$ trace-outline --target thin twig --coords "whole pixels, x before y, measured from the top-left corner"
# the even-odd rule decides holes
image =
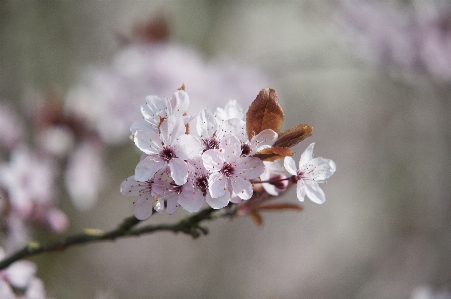
[[[209,208],[203,210],[195,214],[176,223],[172,224],[149,225],[137,228],[134,228],[140,221],[133,216],[127,218],[115,229],[107,232],[95,229],[87,229],[82,233],[75,234],[55,241],[43,244],[35,242],[30,242],[22,249],[17,251],[1,261],[0,262],[0,270],[5,268],[17,261],[26,258],[45,252],[60,251],[72,246],[95,242],[108,241],[112,241],[119,238],[137,236],[162,231],[171,231],[174,233],[182,233],[190,235],[195,238],[208,234],[208,229],[199,225],[202,221],[220,218],[230,218],[236,215],[236,208],[232,206],[221,210],[216,210]]]

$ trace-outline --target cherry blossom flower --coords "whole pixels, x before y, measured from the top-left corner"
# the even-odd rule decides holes
[[[313,151],[315,143],[311,143],[302,154],[299,163],[299,168],[296,170],[295,161],[290,157],[285,157],[284,166],[289,173],[293,176],[293,180],[297,182],[297,196],[300,201],[304,201],[304,197],[307,195],[312,201],[318,204],[321,204],[325,202],[325,195],[323,191],[319,186],[318,183],[322,183],[336,171],[336,165],[332,160],[319,157],[313,159]]]
[[[187,182],[188,172],[188,164],[184,161],[194,157],[200,150],[200,143],[198,139],[191,135],[185,134],[185,125],[181,117],[175,116],[170,116],[161,123],[159,136],[156,132],[149,130],[143,130],[137,131],[134,140],[138,148],[148,155],[148,156],[137,164],[135,171],[135,179],[138,181],[146,181],[152,179],[155,173],[159,170],[169,166],[171,172],[171,176],[178,185],[182,185]]]
[[[264,171],[264,164],[260,159],[252,157],[245,157],[241,156],[241,143],[239,139],[233,135],[229,135],[220,141],[219,149],[211,149],[205,152],[202,156],[204,166],[210,174],[208,181],[210,195],[214,199],[224,199],[213,208],[221,208],[226,206],[233,192],[242,199],[246,200],[252,197],[253,191],[253,187],[249,180],[256,178]]]
[[[189,116],[185,115],[189,105],[189,96],[184,90],[177,90],[170,99],[163,99],[157,96],[147,96],[144,102],[141,106],[141,113],[144,119],[136,122],[132,124],[131,129],[132,134],[135,135],[138,130],[152,130],[158,133],[159,131],[159,127],[162,121],[172,115],[178,116],[182,118],[185,124],[189,123],[195,116]]]
[[[218,107],[216,108],[215,115],[220,121],[224,121],[232,118],[236,118],[240,120],[244,120],[245,117],[245,113],[243,109],[236,100],[229,100],[225,106],[224,108]]]
[[[24,299],[45,299],[46,296],[43,284],[41,280],[35,277],[37,268],[35,264],[29,261],[22,260],[14,263],[4,270],[0,270],[0,298],[5,299],[10,299],[8,298],[17,299],[21,298]],[[6,257],[4,250],[0,246],[0,260]],[[17,291],[24,294],[23,296],[14,294]]]
[[[152,196],[152,190],[153,180],[149,180],[144,182],[136,181],[134,176],[130,176],[121,183],[120,190],[123,195],[130,196],[137,196],[138,200],[134,204],[134,214],[137,219],[141,220],[145,220],[150,217],[154,208],[157,212],[161,212],[164,208],[164,202]]]
[[[151,94],[168,95],[183,83],[186,85],[188,93],[206,107],[213,109],[214,105],[231,98],[237,99],[249,105],[262,86],[273,85],[264,73],[251,67],[240,65],[233,61],[216,61],[208,60],[199,52],[177,44],[165,42],[157,43],[131,44],[119,51],[113,58],[112,62],[102,68],[92,67],[87,69],[79,84],[70,89],[66,97],[67,110],[86,116],[107,143],[116,143],[123,142],[129,133],[130,125],[139,117],[138,110],[142,99]]]

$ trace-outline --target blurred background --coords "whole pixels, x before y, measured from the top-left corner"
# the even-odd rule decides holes
[[[16,1],[0,0],[0,100],[18,115],[25,132],[23,139],[29,146],[52,154],[64,170],[57,171],[55,186],[59,188],[53,203],[67,215],[69,225],[63,236],[88,228],[111,229],[133,212],[133,198],[122,196],[118,188],[123,179],[132,175],[140,154],[127,135],[128,126],[139,117],[139,106],[145,94],[168,96],[184,82],[191,101],[191,111],[222,106],[233,96],[246,107],[262,88],[275,87],[286,115],[284,129],[304,122],[314,127],[313,135],[295,148],[296,160],[310,142],[316,142],[315,156],[334,159],[338,171],[322,186],[328,200],[321,206],[306,200],[303,212],[267,212],[263,227],[256,227],[248,217],[209,222],[210,235],[195,240],[183,235],[164,233],[72,248],[62,253],[51,253],[31,258],[38,266],[37,276],[43,280],[48,296],[54,298],[413,298],[446,298],[451,282],[451,186],[450,181],[451,113],[451,6],[447,2],[411,1],[388,2],[304,1]],[[190,214],[181,209],[173,216],[155,214],[146,223],[172,222]],[[39,229],[32,233],[32,240],[51,240],[59,236]],[[1,163],[8,163],[13,146],[4,146]],[[297,203],[295,190],[290,190],[281,200]]]

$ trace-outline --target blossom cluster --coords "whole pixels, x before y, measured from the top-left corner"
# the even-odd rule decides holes
[[[161,212],[166,208],[167,214],[173,214],[179,206],[190,212],[197,212],[205,202],[215,209],[223,208],[229,204],[251,199],[254,194],[254,185],[260,183],[269,195],[277,196],[286,189],[289,181],[297,184],[297,196],[302,201],[306,195],[316,203],[323,203],[326,197],[317,184],[324,181],[336,171],[335,163],[331,160],[320,158],[313,159],[313,144],[311,144],[301,157],[299,168],[296,168],[294,160],[290,157],[285,157],[284,164],[286,170],[291,176],[286,176],[279,162],[267,162],[262,153],[269,152],[273,155],[281,150],[270,150],[279,140],[279,135],[275,130],[268,128],[250,134],[245,119],[246,113],[236,100],[231,100],[222,108],[218,108],[213,112],[205,108],[196,115],[186,115],[190,101],[188,94],[181,88],[175,92],[170,99],[164,99],[157,96],[147,96],[141,107],[142,119],[132,124],[131,129],[133,142],[143,153],[133,175],[124,180],[121,185],[121,192],[125,195],[139,197],[134,205],[135,217],[141,220],[147,219],[153,211]],[[195,121],[197,135],[189,134],[189,124]]]
[[[451,32],[449,24],[451,16],[451,5],[446,1],[413,1],[407,4],[384,1],[353,1],[341,0],[339,4],[339,22],[345,33],[347,40],[355,51],[364,58],[373,62],[390,68],[395,67],[401,70],[427,74],[439,82],[446,83],[451,82]]]

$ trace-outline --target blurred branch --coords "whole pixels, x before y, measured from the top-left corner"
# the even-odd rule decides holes
[[[107,241],[113,241],[119,238],[137,236],[163,231],[171,231],[174,233],[183,233],[191,236],[195,238],[208,234],[208,229],[199,225],[206,220],[211,220],[219,218],[229,218],[236,215],[236,207],[231,206],[220,210],[208,208],[201,211],[176,223],[168,224],[150,225],[134,228],[141,221],[132,216],[127,218],[115,229],[107,232],[96,229],[85,229],[83,233],[79,233],[59,240],[43,244],[34,242],[30,242],[22,249],[17,251],[8,257],[0,261],[0,270],[5,268],[17,261],[26,258],[45,252],[57,251],[61,251],[71,246],[94,242]]]

